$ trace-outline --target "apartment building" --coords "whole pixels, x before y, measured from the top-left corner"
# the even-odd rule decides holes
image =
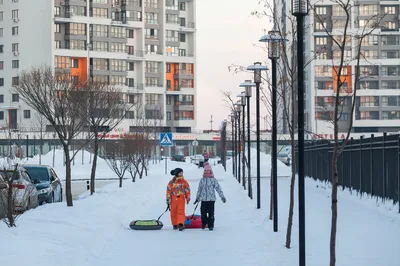
[[[124,93],[124,101],[135,104],[135,108],[129,112],[118,129],[125,131],[134,131],[145,117],[147,125],[153,122],[163,127],[165,131],[190,133],[192,128],[196,126],[196,70],[195,66],[196,42],[196,34],[195,23],[196,19],[195,0],[34,0],[0,0],[0,126],[27,130],[33,126],[37,115],[15,94],[10,89],[13,83],[18,82],[18,71],[43,64],[51,65],[56,69],[66,69],[77,79],[91,78],[95,80],[103,81],[120,88]]]
[[[395,132],[400,131],[400,12],[400,1],[361,1],[352,2],[350,23],[348,29],[348,45],[346,45],[344,57],[348,65],[343,69],[342,78],[345,82],[340,93],[343,108],[339,123],[339,132],[346,132],[350,125],[352,97],[356,90],[355,108],[352,132]],[[303,51],[308,64],[305,70],[305,79],[306,89],[305,100],[306,130],[318,134],[329,134],[333,132],[333,126],[330,121],[333,114],[336,89],[336,70],[340,61],[341,53],[326,32],[325,27],[335,40],[341,40],[346,19],[345,11],[337,4],[325,0],[323,1],[315,1],[315,5],[306,19],[305,51]],[[371,35],[363,40],[361,48],[360,73],[359,86],[354,89],[354,80],[356,71],[357,41],[354,36],[364,28],[368,31],[372,30]],[[284,8],[290,16],[290,6]],[[323,19],[322,25],[318,19],[318,17]],[[290,23],[286,18],[285,23]]]

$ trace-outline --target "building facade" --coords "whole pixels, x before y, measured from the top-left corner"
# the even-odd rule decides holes
[[[127,113],[127,118],[118,127],[123,131],[134,131],[136,127],[143,126],[140,121],[146,121],[146,125],[151,124],[161,126],[166,131],[188,133],[196,126],[196,58],[196,17],[195,0],[25,0],[0,0],[0,126],[11,128],[36,128],[38,117],[11,89],[12,84],[18,82],[18,72],[34,66],[49,65],[55,68],[69,71],[74,78],[78,79],[90,77],[94,80],[106,82],[121,89],[124,95],[123,100],[136,106]]]
[[[372,132],[400,132],[400,22],[400,1],[366,1],[362,0],[352,2],[350,12],[351,16],[348,28],[348,39],[344,54],[345,64],[343,70],[342,77],[345,81],[340,94],[343,109],[339,121],[339,132],[347,132],[350,125],[350,116],[353,115],[352,133]],[[336,91],[336,74],[340,61],[341,54],[334,40],[340,41],[343,37],[343,31],[347,17],[344,10],[332,1],[315,1],[315,5],[310,10],[305,23],[305,60],[308,64],[305,69],[305,110],[306,130],[316,134],[329,134],[333,132],[332,118]],[[358,45],[357,36],[363,29],[371,34],[362,41],[360,54],[357,49]],[[355,83],[355,74],[358,69],[356,57],[360,55],[360,75],[359,82]],[[351,113],[352,101],[354,92],[356,92],[355,109],[354,114]],[[290,5],[284,8],[291,17]],[[286,18],[285,23],[291,23]],[[282,1],[280,5],[282,11]]]

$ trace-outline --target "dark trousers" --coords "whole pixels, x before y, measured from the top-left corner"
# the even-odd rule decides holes
[[[215,205],[215,201],[201,201],[201,209],[200,207],[201,214],[201,218],[203,227],[207,224],[208,224],[208,228],[213,228],[214,226],[214,219],[215,221],[214,215]]]

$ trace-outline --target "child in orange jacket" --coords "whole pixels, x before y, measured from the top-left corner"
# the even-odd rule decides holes
[[[174,176],[168,184],[166,194],[166,201],[170,208],[170,213],[172,225],[174,230],[177,230],[179,227],[179,231],[185,230],[184,225],[186,215],[185,214],[185,201],[188,205],[190,201],[190,187],[188,183],[183,176],[183,171],[180,167],[175,169],[170,172]]]

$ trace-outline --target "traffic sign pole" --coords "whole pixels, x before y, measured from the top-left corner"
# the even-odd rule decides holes
[[[160,146],[166,146],[170,147],[172,146],[173,144],[173,140],[172,133],[161,133],[160,136]],[[164,149],[165,165],[165,174],[167,174],[168,163],[167,162],[166,149]],[[171,148],[170,148],[170,152],[171,150]]]

